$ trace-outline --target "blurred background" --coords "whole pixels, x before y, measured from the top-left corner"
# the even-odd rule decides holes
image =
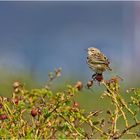
[[[1,2],[0,3],[0,94],[5,94],[4,91],[7,91],[11,85],[13,81],[22,80],[26,83],[41,85],[47,81],[48,73],[56,68],[61,67],[62,69],[62,76],[59,81],[72,81],[81,80],[86,81],[90,79],[92,72],[88,67],[86,63],[86,53],[84,49],[92,46],[100,49],[109,59],[111,63],[112,72],[105,72],[105,76],[119,75],[123,78],[126,85],[139,86],[140,70],[140,38],[140,2],[121,2],[117,1],[99,2],[94,1],[84,2],[75,2],[73,1],[69,2],[65,1],[59,2],[46,2],[19,2]],[[5,89],[6,85],[8,88]]]

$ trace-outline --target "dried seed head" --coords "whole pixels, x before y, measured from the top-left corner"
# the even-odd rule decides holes
[[[13,88],[15,89],[20,87],[21,86],[20,82],[17,81],[13,83]]]
[[[90,88],[93,84],[93,80],[89,80],[87,83],[87,87]]]
[[[45,85],[45,89],[48,90],[50,89],[49,85]]]
[[[119,80],[121,80],[117,77],[112,77],[110,80],[106,81],[106,83],[109,88],[108,90],[107,88],[107,92],[110,92],[109,89],[115,91],[119,91],[120,86],[119,85]]]
[[[17,81],[13,83],[13,85],[14,93],[18,93],[22,87],[21,83]]]
[[[115,76],[110,79],[111,80],[106,81],[106,84],[117,83],[121,80],[122,82],[123,79],[122,78],[118,76]]]
[[[83,87],[83,85],[81,81],[77,81],[75,85],[75,89],[76,88],[80,91]]]
[[[59,68],[55,70],[55,73],[57,77],[61,76],[61,68]]]

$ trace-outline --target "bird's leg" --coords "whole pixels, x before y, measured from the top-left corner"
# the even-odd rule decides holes
[[[97,74],[96,73],[92,75],[92,78],[94,81]]]
[[[108,70],[112,71],[112,70],[108,65]]]

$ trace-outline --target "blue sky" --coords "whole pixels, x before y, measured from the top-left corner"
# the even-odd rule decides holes
[[[124,7],[126,10],[126,14],[133,16],[133,2],[97,2],[92,2],[0,2],[0,69],[4,68],[16,69],[17,71],[26,70],[30,71],[30,72],[40,76],[57,67],[62,67],[64,73],[80,73],[84,76],[90,72],[86,64],[86,53],[84,49],[92,46],[96,47],[100,49],[109,57],[110,61],[117,64],[117,65],[121,64],[123,58],[124,32]],[[130,22],[130,27],[133,28],[133,23]],[[131,45],[134,40],[129,40]],[[128,52],[131,53],[131,50]]]

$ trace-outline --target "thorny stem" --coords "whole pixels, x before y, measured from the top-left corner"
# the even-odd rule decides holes
[[[122,108],[118,102],[115,95],[114,94],[114,93],[111,89],[110,91],[110,87],[109,89],[108,87],[104,81],[102,81],[102,84],[107,88],[111,94],[112,95],[108,94],[106,94],[110,97],[111,97],[114,102],[117,106],[118,108],[121,112],[123,116],[126,126],[127,128],[128,126],[128,124],[126,116],[123,110],[122,109]]]
[[[134,112],[129,108],[125,102],[121,97],[116,91],[115,94],[116,92],[119,98],[119,100],[124,107],[125,107],[128,112],[130,112],[130,114],[132,114],[134,116]],[[111,92],[114,93],[114,92],[111,91],[107,86],[104,81],[102,82],[107,89]],[[137,123],[137,119],[134,117],[134,119]]]
[[[112,94],[107,93],[108,96],[111,97],[115,104],[116,108],[117,109],[118,109],[120,110],[123,116],[124,120],[126,124],[126,128],[117,136],[113,137],[115,139],[119,139],[120,138],[131,129],[138,126],[139,124],[140,126],[140,122],[138,122],[133,111],[129,108],[125,102],[118,93],[115,95],[113,91],[111,90],[110,89],[103,80],[102,83],[107,89]],[[126,117],[124,111],[123,111],[121,106],[118,101],[116,97],[116,95],[120,98],[119,99],[120,102],[130,114],[132,114],[133,117],[134,115],[135,124],[134,124],[130,126],[128,126],[127,118]],[[115,114],[115,117],[114,122],[116,126],[116,122],[118,117],[117,118],[118,112],[116,116]],[[115,133],[115,125],[113,128],[113,129]],[[116,112],[118,111],[116,109]]]

